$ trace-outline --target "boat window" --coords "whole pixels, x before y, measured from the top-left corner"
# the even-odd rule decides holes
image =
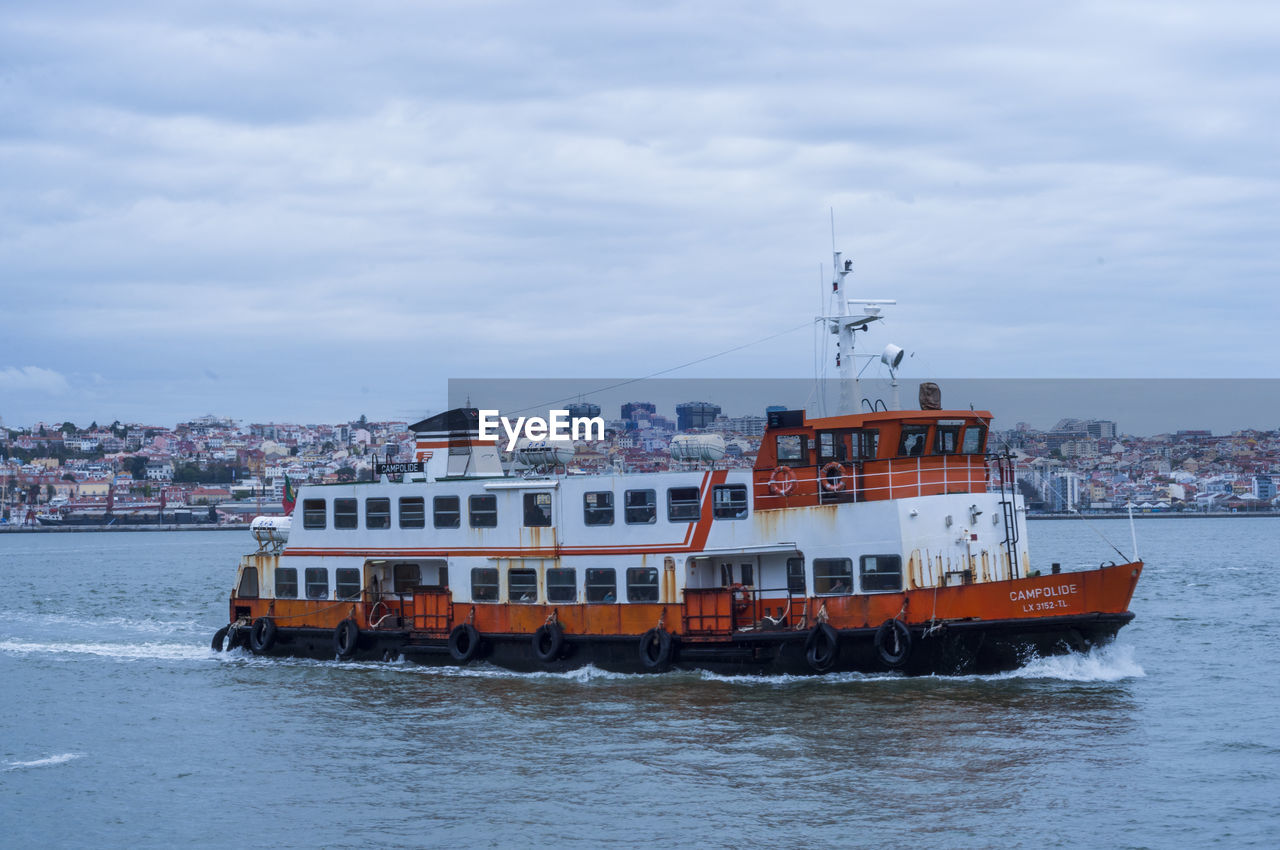
[[[963,422],[941,422],[936,426],[934,452],[938,454],[955,454],[959,449],[961,431],[963,426]]]
[[[367,498],[366,503],[366,529],[387,529],[391,528],[390,511],[390,498]]]
[[[747,489],[745,485],[715,485],[713,489],[713,517],[717,519],[746,519],[748,514]]]
[[[339,529],[354,529],[358,528],[357,499],[351,498],[334,499],[334,528]]]
[[[356,599],[361,596],[361,581],[359,568],[337,568],[336,573],[336,597],[341,600]]]
[[[614,521],[613,493],[609,491],[584,493],[584,524],[588,526],[613,525]]]
[[[672,522],[697,521],[700,517],[700,490],[696,487],[668,488],[668,519]]]
[[[411,593],[414,587],[421,585],[421,576],[420,565],[413,563],[398,563],[393,565],[393,588],[395,593],[400,594]]]
[[[807,459],[806,440],[804,435],[777,435],[776,440],[776,449],[777,461],[778,465],[799,466],[807,465]]]
[[[879,433],[878,429],[864,429],[854,433],[854,445],[858,459],[863,460],[874,459],[878,453],[878,439]]]
[[[423,497],[401,497],[398,502],[399,528],[425,528],[425,502]]]
[[[744,563],[740,565],[740,581],[743,585],[754,586],[754,564]]]
[[[324,499],[305,499],[303,503],[303,525],[305,529],[324,529],[326,525],[326,503]]]
[[[624,516],[626,524],[651,524],[656,522],[656,490],[626,490],[624,496]]]
[[[538,602],[537,583],[537,571],[532,569],[509,569],[508,574],[508,600],[513,603],[534,603]]]
[[[433,498],[433,510],[434,528],[460,528],[460,500],[458,496],[438,496]]]
[[[897,555],[873,555],[860,557],[860,572],[861,588],[863,592],[900,591],[902,587],[901,558]]]
[[[986,433],[986,426],[981,424],[969,424],[965,430],[961,451],[965,454],[978,454],[982,452]]]
[[[627,568],[626,572],[627,590],[627,598],[629,602],[655,602],[659,600],[658,579],[658,569],[651,567],[640,567],[638,568]]]
[[[900,443],[898,452],[899,456],[920,456],[926,453],[928,426],[922,425],[902,425]]]
[[[469,523],[472,528],[490,528],[497,527],[496,495],[474,495],[469,497]]]
[[[803,557],[787,558],[786,569],[788,593],[803,596],[807,594],[806,578]]]
[[[572,603],[577,601],[576,570],[572,568],[551,568],[546,571],[547,602],[557,602]]]
[[[524,508],[524,526],[529,527],[548,527],[552,525],[552,501],[550,492],[531,492],[524,494],[523,500]]]
[[[846,444],[843,433],[826,431],[818,433],[818,446],[819,462],[835,461],[842,462],[847,460]]]
[[[328,599],[328,568],[306,568],[304,576],[306,587],[306,595],[308,599]]]
[[[259,594],[258,589],[258,571],[256,567],[247,567],[242,570],[240,583],[236,594],[238,598],[257,598]]]
[[[617,601],[616,569],[610,568],[591,568],[586,570],[585,577],[585,583],[586,601],[590,603],[613,603]]]
[[[298,598],[298,581],[297,568],[276,568],[275,573],[275,598]]]
[[[852,575],[852,560],[845,558],[816,558],[813,562],[815,585],[815,593],[820,595],[827,594],[851,594],[853,590]]]
[[[471,595],[472,601],[497,601],[499,597],[498,569],[489,567],[478,567],[471,570]]]

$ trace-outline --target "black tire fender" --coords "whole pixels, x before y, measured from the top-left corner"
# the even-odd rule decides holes
[[[460,664],[465,664],[474,658],[478,652],[481,639],[479,632],[473,625],[468,623],[455,626],[449,634],[448,643],[449,652],[454,661]]]
[[[277,627],[273,619],[266,617],[259,617],[253,621],[249,636],[249,647],[256,654],[266,652],[274,646],[277,636]]]
[[[875,648],[880,661],[889,669],[897,669],[904,666],[910,655],[912,648],[912,636],[906,624],[894,618],[885,621],[876,631],[874,641]]]
[[[354,655],[357,649],[360,633],[358,626],[354,619],[348,618],[339,623],[334,629],[333,638],[333,647],[338,659],[349,659]]]
[[[230,624],[219,629],[212,638],[211,645],[211,649],[215,652],[220,652],[224,651],[224,642],[230,630]]]
[[[659,671],[665,669],[671,660],[673,652],[673,639],[671,634],[664,629],[655,627],[641,636],[638,646],[640,658],[645,668],[651,671]]]
[[[549,663],[558,659],[564,645],[564,638],[563,629],[556,623],[547,623],[540,627],[533,635],[531,641],[532,650],[536,658],[543,663]]]
[[[805,657],[810,667],[817,672],[825,672],[834,666],[838,654],[839,636],[835,629],[827,623],[818,623],[809,632],[805,641]]]

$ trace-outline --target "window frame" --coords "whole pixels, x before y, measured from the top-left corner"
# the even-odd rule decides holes
[[[695,486],[667,487],[667,511],[668,521],[674,523],[697,522],[701,517],[701,489]],[[677,491],[696,494],[692,500],[688,498],[677,500],[674,495]]]
[[[803,556],[787,557],[785,571],[788,594],[792,595],[807,596],[807,576],[805,570],[805,560]],[[798,577],[799,588],[795,588],[798,583],[794,580]]]
[[[394,562],[392,566],[392,591],[398,595],[411,593],[413,588],[422,585],[421,565],[415,562]],[[411,567],[416,575],[416,581],[401,576],[402,568],[409,568]]]
[[[538,584],[538,577],[537,570],[532,568],[508,568],[507,573],[507,582],[508,602],[512,604],[522,604],[535,605],[539,603]],[[531,578],[531,582],[521,582],[520,594],[521,598],[516,598],[517,589],[513,579],[518,576],[522,579]],[[532,598],[522,598],[529,595],[530,587],[532,591]]]
[[[470,528],[496,528],[498,523],[497,514],[497,494],[474,494],[468,496],[468,520]],[[477,502],[486,500],[491,503],[492,508],[476,508]],[[491,522],[477,522],[486,517],[491,517]]]
[[[800,467],[809,466],[809,449],[807,435],[803,434],[777,434],[775,438],[775,464],[779,466]],[[789,443],[795,440],[799,440],[798,456],[794,457],[789,456],[794,453],[789,449],[784,453],[783,448],[785,440]]]
[[[878,457],[879,443],[879,429],[873,428],[862,428],[854,431],[851,438],[855,451],[855,459],[860,461],[871,460]]]
[[[613,567],[599,567],[595,568],[586,568],[584,576],[584,590],[585,602],[593,604],[614,604],[618,603],[617,570]],[[600,579],[600,574],[609,573],[609,582],[593,581],[593,578]],[[610,598],[593,598],[599,590],[608,587],[608,592],[599,595],[603,597],[613,596]]]
[[[459,495],[439,495],[432,498],[433,528],[461,528],[461,501]],[[453,500],[454,506],[452,510],[441,510],[441,501]],[[453,523],[444,523],[440,521],[442,516],[447,517],[453,515]]]
[[[522,494],[524,527],[534,528],[549,527],[553,526],[553,518],[552,495],[549,491],[530,491]],[[531,518],[540,521],[530,522]],[[545,499],[545,505],[540,503]]]
[[[472,567],[470,581],[470,593],[472,602],[500,602],[500,575],[497,567]],[[488,592],[482,593],[476,592],[480,588],[492,588],[491,596]],[[492,581],[477,581],[477,577],[486,579],[491,576]]]
[[[398,527],[404,529],[425,529],[426,505],[424,497],[418,496],[416,497],[399,497],[397,503],[397,515]],[[406,505],[412,506],[415,502],[417,506],[417,523],[411,522],[416,511],[406,509]],[[407,523],[406,518],[411,519]]]
[[[357,601],[361,599],[363,590],[363,585],[360,568],[340,567],[335,569],[335,582],[334,591],[336,601]],[[345,596],[343,592],[344,588],[348,591]],[[354,582],[351,580],[354,573]],[[350,591],[354,586],[354,592]]]
[[[900,435],[898,447],[898,457],[922,457],[928,454],[930,425],[904,424],[900,428]],[[908,437],[917,435],[921,437],[920,445],[921,449],[918,453],[908,453],[907,446]]]
[[[303,528],[309,530],[324,530],[327,526],[328,503],[326,499],[320,498],[309,498],[303,500]],[[319,505],[318,513],[314,505]],[[318,515],[318,524],[315,522]]]
[[[934,430],[934,442],[933,453],[937,455],[951,455],[960,454],[961,441],[964,423],[961,419],[956,421],[941,421],[936,424]],[[946,448],[947,437],[951,438],[951,448]]]
[[[628,567],[625,574],[627,602],[660,602],[660,577],[659,570],[655,567]],[[650,582],[642,582],[636,581],[632,578],[641,572],[646,573],[652,573],[654,581]],[[633,594],[634,588],[644,588],[645,592],[639,595]],[[652,598],[647,598],[649,594],[649,588],[652,588]]]
[[[298,599],[298,571],[296,567],[277,567],[274,571],[274,598],[281,599]],[[286,592],[291,585],[292,592]]]
[[[354,530],[359,529],[359,498],[351,498],[334,498],[333,503],[333,529]],[[350,511],[345,510],[349,505]]]
[[[863,593],[890,593],[901,592],[903,588],[902,561],[901,555],[895,554],[874,554],[859,556],[859,576],[860,588]],[[867,571],[867,559],[886,560],[895,562],[897,567],[896,571],[882,571],[878,569],[870,572]],[[884,583],[873,581],[869,587],[867,580],[869,576],[875,578],[896,576],[896,587],[878,587],[873,585]]]
[[[624,492],[624,522],[628,525],[647,525],[656,524],[656,489],[629,489]],[[642,505],[635,505],[631,504],[633,494],[641,495],[648,494],[648,501]],[[633,512],[648,510],[648,519],[632,519]]]
[[[855,591],[853,576],[853,560],[849,558],[833,557],[835,558],[813,558],[814,596],[840,596],[853,595]],[[834,564],[843,564],[845,568],[842,572],[830,572],[829,567]],[[840,590],[832,589],[837,586],[842,578],[846,584],[846,589]],[[819,590],[824,580],[828,582],[825,589]]]
[[[556,567],[545,570],[546,598],[547,603],[574,603],[578,602],[578,596],[576,568],[572,567]],[[563,580],[566,576],[569,580],[567,585]],[[553,578],[558,580],[553,583]]]
[[[307,600],[326,600],[330,599],[329,580],[329,571],[327,567],[307,567],[304,571],[304,587]],[[323,594],[313,593],[313,588],[321,586],[317,576],[323,576]]]
[[[391,497],[378,496],[376,497],[366,497],[365,502],[365,528],[371,530],[389,530],[391,526]],[[374,517],[379,518],[379,523],[376,525],[371,521]],[[380,504],[375,508],[374,503],[385,503],[385,511]]]
[[[749,495],[747,486],[743,484],[721,484],[712,486],[712,513],[713,519],[730,520],[743,520],[749,518]],[[741,508],[733,509],[735,513],[729,514],[725,513],[736,503],[732,501],[727,503],[729,507],[718,503],[720,494],[724,492],[740,491],[741,495]]]
[[[583,509],[584,525],[590,527],[611,526],[615,523],[614,493],[610,491],[591,491],[583,494]],[[592,506],[587,502],[590,497],[607,497],[607,506],[596,505]],[[604,516],[607,510],[607,521],[600,521],[599,517]],[[592,520],[594,515],[596,519]]]
[[[241,571],[240,580],[237,585],[236,594],[236,599],[255,599],[260,598],[260,585],[258,569],[256,566],[244,567]],[[245,587],[249,584],[250,576],[252,581],[251,587]]]
[[[960,454],[973,455],[979,455],[984,454],[988,428],[984,423],[970,423],[965,426],[964,434],[961,441]],[[968,449],[969,441],[969,436],[972,432],[977,434],[976,445],[973,449]]]

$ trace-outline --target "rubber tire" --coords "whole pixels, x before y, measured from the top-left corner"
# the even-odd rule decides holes
[[[333,638],[333,646],[336,656],[340,659],[346,660],[354,656],[358,647],[360,631],[354,619],[348,618],[339,623],[334,629]]]
[[[875,634],[874,643],[879,660],[890,669],[898,669],[905,665],[911,653],[912,647],[912,638],[909,628],[900,620],[893,618],[882,623]],[[889,646],[893,633],[897,634],[899,652],[895,654],[889,650]]]
[[[223,627],[216,632],[211,641],[211,649],[215,652],[224,652],[224,642],[230,630],[230,625]]]
[[[558,659],[564,645],[564,637],[563,630],[557,623],[542,625],[533,635],[531,639],[531,645],[534,656],[542,663],[550,663]]]
[[[481,637],[477,629],[472,624],[460,624],[451,630],[448,640],[448,647],[450,655],[454,661],[460,664],[468,663],[476,656],[479,650]]]
[[[228,643],[225,651],[230,651],[246,645],[247,641],[246,629],[238,625],[232,625],[228,635]]]
[[[273,620],[267,617],[260,617],[253,621],[249,637],[249,647],[256,654],[260,654],[269,650],[274,646],[277,636],[277,627]]]
[[[839,636],[835,629],[826,623],[819,623],[812,628],[805,639],[805,658],[810,667],[816,672],[826,672],[834,666],[838,655]]]
[[[640,660],[647,671],[662,671],[669,665],[673,652],[673,640],[671,634],[664,629],[655,627],[641,636],[638,646]]]

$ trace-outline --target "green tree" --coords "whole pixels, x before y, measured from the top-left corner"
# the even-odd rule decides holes
[[[56,494],[56,490],[53,484],[46,484],[46,501],[51,501]]]
[[[61,431],[65,434],[69,434],[76,433],[78,429],[76,427],[73,423],[69,422],[64,422],[61,427]]]

